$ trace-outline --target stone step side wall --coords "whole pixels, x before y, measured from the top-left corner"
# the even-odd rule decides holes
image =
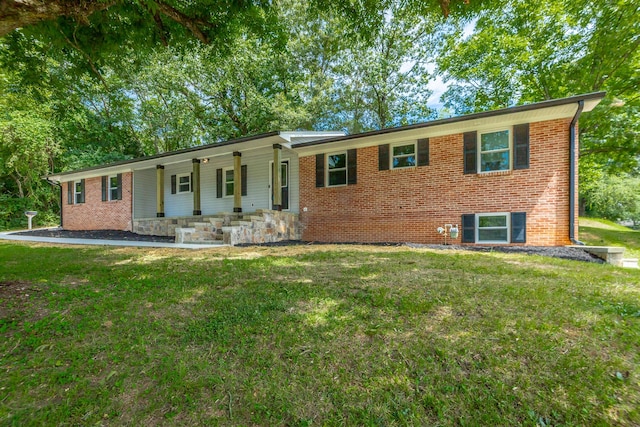
[[[298,215],[294,213],[270,210],[259,210],[252,213],[221,213],[217,215],[197,216],[173,218],[150,218],[134,220],[134,232],[143,235],[176,236],[176,243],[210,243],[214,244],[223,242],[228,245],[268,243],[289,240],[301,240],[301,228]]]
[[[167,236],[175,236],[175,232],[176,228],[189,227],[190,223],[207,221],[214,215],[208,215],[206,216],[193,216],[173,218],[155,218],[133,219],[133,232],[142,235]]]
[[[245,215],[237,221],[232,222],[230,226],[223,226],[223,242],[230,245],[270,243],[274,242],[290,240],[301,240],[301,228],[297,214],[286,212],[270,210],[258,210],[255,214]]]

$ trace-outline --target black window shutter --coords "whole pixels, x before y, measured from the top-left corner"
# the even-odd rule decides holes
[[[247,165],[242,165],[241,168],[241,195],[246,197],[247,193]]]
[[[223,187],[222,178],[222,172],[223,172],[221,168],[216,169],[216,197],[218,198],[222,198],[223,190],[222,185]]]
[[[389,154],[390,148],[389,144],[378,145],[379,157],[379,170],[388,170],[389,168]]]
[[[325,171],[324,173],[325,163],[325,155],[323,154],[317,154],[316,157],[316,187],[324,187],[324,179]]]
[[[81,182],[81,188],[80,203],[84,203],[85,201],[85,179],[82,179]]]
[[[473,174],[477,173],[477,132],[475,131],[464,133],[464,174]]]
[[[511,243],[526,243],[526,212],[515,212],[511,214]]]
[[[525,169],[529,168],[529,123],[517,125],[514,126],[514,169]]]
[[[177,187],[176,176],[177,175],[171,175],[171,194],[176,194]]]
[[[357,184],[357,149],[351,149],[347,151],[347,169],[348,185]]]
[[[429,166],[429,141],[428,137],[423,139],[418,139],[418,153],[417,160],[418,166]]]
[[[73,181],[69,181],[67,184],[67,190],[68,200],[68,204],[73,204],[74,201],[73,196],[73,189],[74,183]]]
[[[102,186],[102,200],[103,202],[108,200],[108,176],[102,176],[101,178]]]
[[[191,172],[190,177],[190,191],[193,192],[194,190],[193,173],[194,172]]]
[[[117,174],[117,200],[122,200],[122,174]]]
[[[475,243],[475,214],[462,214],[462,243]]]

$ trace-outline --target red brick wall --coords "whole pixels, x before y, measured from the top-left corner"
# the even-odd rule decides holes
[[[341,187],[315,188],[315,156],[300,157],[300,218],[303,225],[303,241],[343,242],[393,242],[442,243],[444,239],[435,230],[446,223],[461,224],[461,214],[500,212],[527,212],[527,245],[569,245],[569,119],[530,123],[530,169],[488,174],[463,174],[463,134],[457,134],[430,138],[430,165],[409,169],[378,171],[378,146],[357,149],[357,184]],[[574,207],[577,216],[577,203]]]
[[[122,173],[122,200],[102,201],[102,194],[101,177],[90,178],[85,180],[85,203],[67,205],[67,182],[62,183],[63,195],[63,228],[69,230],[132,230],[132,173]]]

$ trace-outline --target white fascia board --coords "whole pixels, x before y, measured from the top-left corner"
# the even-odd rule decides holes
[[[158,165],[169,165],[179,163],[190,162],[194,159],[214,158],[227,155],[231,156],[236,151],[243,153],[272,146],[274,144],[280,144],[289,149],[291,148],[291,144],[277,134],[256,140],[245,141],[233,144],[223,144],[219,146],[210,146],[199,150],[195,150],[146,159],[134,160],[125,163],[110,165],[82,170],[76,172],[60,174],[53,174],[46,177],[49,181],[58,182],[76,181],[74,180],[93,178],[101,176],[147,169],[154,168]]]
[[[366,147],[383,144],[390,144],[418,139],[444,136],[472,131],[480,131],[511,126],[518,124],[539,122],[560,119],[573,118],[578,108],[578,103],[568,104],[526,111],[511,113],[488,117],[457,121],[452,123],[401,130],[362,136],[355,135],[351,138],[340,139],[334,142],[293,148],[301,157],[332,151]],[[590,111],[600,100],[585,101],[584,111]]]

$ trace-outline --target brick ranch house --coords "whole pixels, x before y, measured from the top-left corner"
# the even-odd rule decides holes
[[[178,242],[256,243],[290,239],[326,242],[390,242],[443,243],[438,228],[448,224],[461,230],[454,243],[491,245],[502,244],[554,246],[573,244],[577,238],[577,130],[579,114],[592,110],[606,94],[599,92],[417,124],[350,135],[337,132],[274,132],[47,176],[48,181],[61,185],[62,227],[69,230],[126,230],[141,234],[176,236]]]

